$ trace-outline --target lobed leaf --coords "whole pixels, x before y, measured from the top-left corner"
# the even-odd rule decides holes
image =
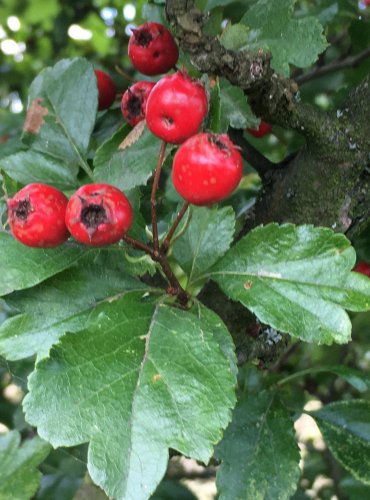
[[[276,0],[272,2],[268,0],[258,0],[246,13],[240,21],[250,28],[250,35],[246,44],[250,50],[256,50],[260,48],[271,51],[272,57],[271,65],[276,71],[285,75],[289,75],[289,64],[304,68],[309,66],[315,62],[318,56],[328,45],[323,34],[323,28],[315,16],[310,16],[299,19],[293,18],[295,0]]]
[[[51,448],[49,444],[37,437],[27,440],[20,446],[21,438],[19,431],[10,431],[0,436],[0,500],[8,500],[12,497],[12,500],[28,500],[35,494],[40,482],[41,474],[36,468],[46,457],[49,453]]]
[[[363,400],[354,400],[350,401],[343,401],[332,403],[310,414],[316,421],[322,433],[326,443],[337,460],[356,478],[366,484],[370,485],[370,424],[369,420],[370,408],[370,402]]]
[[[219,208],[215,207],[211,209],[203,207],[191,207],[192,214],[190,223],[184,235],[175,242],[173,249],[173,253],[178,262],[187,274],[189,287],[206,271],[222,257],[229,248],[232,240],[235,228],[235,217],[233,209],[230,207]]]
[[[319,228],[308,225],[300,226],[270,224],[266,226],[259,226],[238,242],[216,265],[209,274],[230,298],[237,300],[250,309],[263,322],[280,331],[289,333],[306,341],[320,344],[343,343],[350,341],[351,323],[344,308],[354,311],[368,310],[370,306],[370,280],[364,276],[350,272],[356,258],[354,250],[344,235],[338,234],[327,228]]]
[[[93,250],[75,246],[73,246],[67,243],[58,247],[50,249],[43,249],[27,247],[21,244],[10,235],[0,232],[0,268],[2,271],[2,278],[0,282],[0,296],[8,294],[14,291],[32,287],[52,276],[74,265],[82,256],[86,255]]]
[[[69,446],[89,441],[88,470],[94,482],[103,487],[109,496],[119,499],[138,500],[149,498],[165,472],[168,459],[168,448],[173,448],[190,457],[207,462],[212,454],[214,444],[220,439],[222,430],[230,419],[230,411],[235,401],[234,389],[235,377],[231,372],[230,362],[221,351],[207,323],[188,312],[141,298],[143,293],[131,292],[113,302],[104,304],[89,322],[85,330],[63,336],[59,344],[51,349],[49,358],[40,361],[29,379],[29,392],[24,401],[27,422],[38,427],[39,434],[56,446]],[[48,411],[43,410],[46,404]]]
[[[36,354],[40,357],[46,356],[51,346],[66,332],[78,331],[84,328],[91,314],[99,314],[99,302],[107,301],[118,295],[123,295],[126,291],[140,290],[144,293],[147,287],[139,281],[121,272],[110,270],[105,266],[101,266],[89,263],[82,266],[74,267],[61,273],[31,289],[21,291],[6,297],[7,305],[21,313],[7,319],[0,327],[0,352],[7,360],[18,360]]]
[[[216,484],[220,495],[220,500],[284,500],[288,500],[295,491],[300,474],[299,466],[300,454],[294,435],[293,423],[287,411],[274,392],[265,391],[258,394],[243,394],[234,409],[232,422],[226,430],[223,438],[216,448],[216,456],[222,460],[217,476]]]

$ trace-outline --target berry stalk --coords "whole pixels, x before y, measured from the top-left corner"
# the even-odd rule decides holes
[[[161,170],[164,160],[165,152],[167,144],[165,141],[162,141],[159,154],[152,187],[151,196],[151,209],[152,225],[153,241],[153,245],[154,251],[159,252],[158,226],[157,224],[156,201],[156,195],[158,188],[159,181]]]

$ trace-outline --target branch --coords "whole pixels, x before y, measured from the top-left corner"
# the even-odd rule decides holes
[[[279,166],[269,160],[263,155],[247,141],[243,135],[243,131],[238,129],[229,128],[228,133],[231,139],[235,144],[241,148],[242,155],[248,162],[257,172],[261,177],[265,176],[267,172],[274,169]]]
[[[323,141],[322,132],[318,133],[319,125],[323,123],[322,129],[326,131],[325,115],[313,106],[301,103],[295,97],[299,87],[293,79],[286,78],[274,72],[270,65],[271,54],[260,51],[256,54],[246,49],[235,52],[227,49],[221,44],[218,38],[203,33],[205,18],[201,11],[195,8],[192,0],[166,0],[166,13],[169,21],[175,28],[177,38],[182,49],[190,55],[192,63],[202,72],[225,77],[233,84],[241,88],[249,98],[249,102],[256,115],[271,123],[296,130],[307,137],[313,137],[317,140]]]
[[[349,68],[354,68],[370,57],[370,46],[361,52],[353,56],[351,56],[339,61],[334,61],[324,66],[318,67],[311,71],[298,76],[295,79],[296,82],[302,84],[314,79],[321,77],[331,72],[332,72]]]

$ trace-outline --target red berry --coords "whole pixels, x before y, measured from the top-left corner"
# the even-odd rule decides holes
[[[366,7],[370,7],[370,0],[362,0],[361,3]]]
[[[121,109],[124,119],[132,126],[134,126],[145,118],[145,113],[147,100],[151,91],[155,85],[155,82],[140,81],[129,87],[123,95],[121,103]]]
[[[178,193],[187,201],[195,205],[206,205],[217,202],[229,196],[238,185],[242,177],[243,170],[242,157],[237,149],[226,134],[201,133],[190,138],[180,146],[174,158],[172,174],[173,183]]]
[[[120,190],[113,186],[106,184],[89,184],[81,187],[73,194],[68,203],[65,218],[66,224],[70,232],[75,239],[84,244],[94,246],[100,246],[107,245],[118,242],[129,229],[132,223],[133,214],[131,206],[128,200]]]
[[[149,96],[146,109],[146,119],[149,130],[155,135],[168,143],[179,144],[198,132],[202,122],[206,115],[208,110],[207,96],[203,84],[199,81],[194,81],[184,72],[178,72],[173,74],[164,76],[155,86]]]
[[[259,123],[259,128],[257,129],[248,128],[247,131],[249,133],[255,137],[257,138],[261,138],[270,133],[272,129],[272,125],[265,122],[261,120],[260,125]]]
[[[116,86],[112,79],[106,72],[99,70],[95,70],[97,80],[98,94],[98,109],[101,110],[107,109],[111,106],[115,99],[117,92]]]
[[[166,27],[161,24],[153,22],[149,22],[140,26],[133,31],[128,44],[128,55],[133,65],[137,70],[146,75],[156,75],[165,73],[175,66],[177,62],[179,54],[178,48],[171,34]]]
[[[364,261],[360,261],[355,267],[353,270],[354,271],[365,275],[369,277],[370,277],[370,264]],[[370,1],[369,2],[370,4]]]
[[[67,197],[60,191],[50,186],[40,183],[34,183],[26,186],[16,193],[14,197],[8,200],[8,217],[10,227],[15,238],[25,245],[32,247],[46,248],[58,246],[68,239],[69,234],[65,224],[65,213],[68,201]]]

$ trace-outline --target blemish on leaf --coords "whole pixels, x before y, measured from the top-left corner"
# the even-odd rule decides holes
[[[144,131],[146,125],[146,121],[142,120],[133,128],[120,144],[118,147],[119,150],[123,150],[137,142],[138,139],[140,138]]]
[[[244,286],[248,291],[251,287],[251,281],[249,280],[247,280]]]
[[[156,374],[152,377],[152,381],[155,382],[161,378],[161,376],[158,372],[158,374]]]
[[[24,131],[29,133],[38,134],[40,131],[41,127],[44,122],[44,118],[48,113],[48,109],[41,106],[42,98],[36,98],[32,103],[27,112],[23,128]]]

